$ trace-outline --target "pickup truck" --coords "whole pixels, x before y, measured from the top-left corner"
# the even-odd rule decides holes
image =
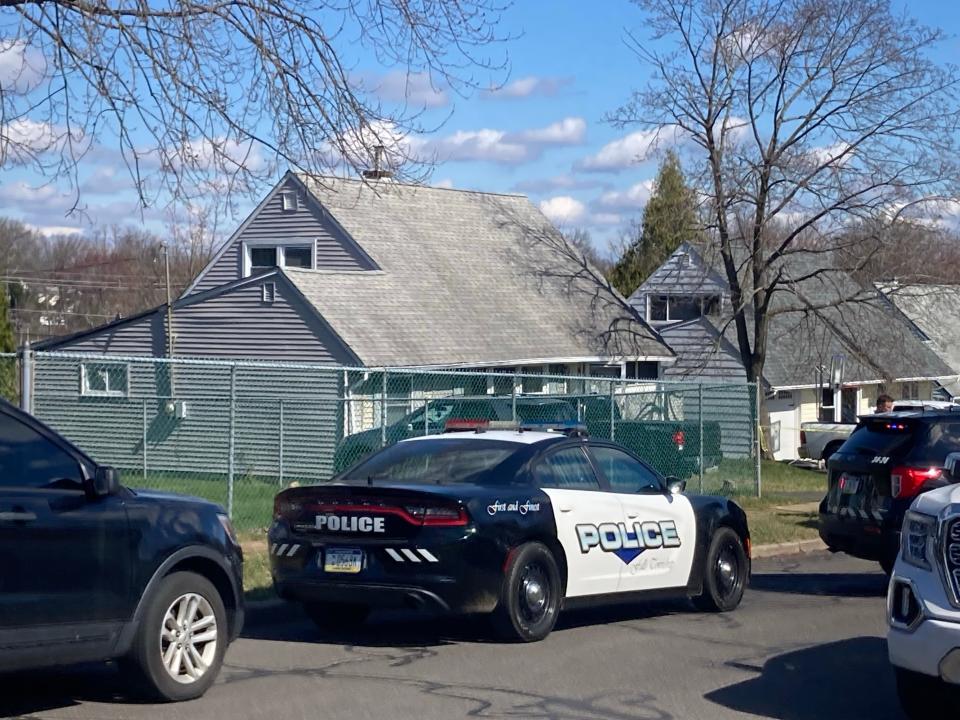
[[[798,451],[800,458],[826,462],[842,445],[857,426],[856,423],[812,422],[801,423],[800,444]],[[915,401],[906,400],[894,402],[893,412],[918,412],[948,409],[955,407],[954,403],[942,401]]]

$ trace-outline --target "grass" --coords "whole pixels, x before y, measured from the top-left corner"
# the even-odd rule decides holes
[[[809,505],[822,499],[827,481],[822,473],[772,461],[764,461],[761,467],[762,498],[755,498],[754,461],[724,460],[719,467],[704,474],[703,492],[730,496],[747,512],[754,545],[812,539],[818,537],[816,526],[816,510],[787,507],[802,504]],[[245,593],[249,601],[274,598],[265,531],[271,519],[273,497],[279,489],[277,482],[259,478],[242,477],[237,479],[234,489],[234,522],[244,546],[245,561],[244,574]],[[143,476],[135,472],[124,475],[124,483],[132,487],[147,487],[201,497],[227,506],[227,485],[224,477],[166,473]],[[688,479],[688,492],[700,492],[700,478],[696,475]]]

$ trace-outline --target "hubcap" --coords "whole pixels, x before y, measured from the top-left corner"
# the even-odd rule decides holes
[[[725,598],[734,594],[740,581],[739,572],[739,561],[736,555],[735,548],[728,544],[724,546],[718,555],[716,567],[716,578],[718,582],[718,587]]]
[[[179,683],[188,684],[195,682],[206,674],[214,660],[217,651],[218,631],[215,614],[211,605],[203,596],[195,593],[180,595],[165,612],[160,633],[160,649],[163,665],[170,676]]]
[[[542,620],[548,609],[550,600],[550,592],[546,574],[539,565],[533,564],[525,567],[522,575],[519,589],[520,609],[524,619],[531,623],[536,623]]]

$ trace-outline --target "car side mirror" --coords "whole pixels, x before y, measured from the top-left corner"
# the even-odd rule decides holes
[[[120,476],[118,471],[114,468],[107,466],[98,466],[93,481],[92,488],[94,497],[105,497],[118,493],[120,486]]]
[[[960,452],[955,452],[947,454],[944,464],[944,468],[947,475],[953,480],[960,481]]]
[[[670,494],[679,494],[684,492],[686,488],[686,480],[681,479],[673,476],[666,477],[667,488]]]

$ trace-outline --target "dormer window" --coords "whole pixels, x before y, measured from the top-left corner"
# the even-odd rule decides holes
[[[254,247],[249,249],[251,271],[255,272],[279,266],[278,265],[278,247]]]

